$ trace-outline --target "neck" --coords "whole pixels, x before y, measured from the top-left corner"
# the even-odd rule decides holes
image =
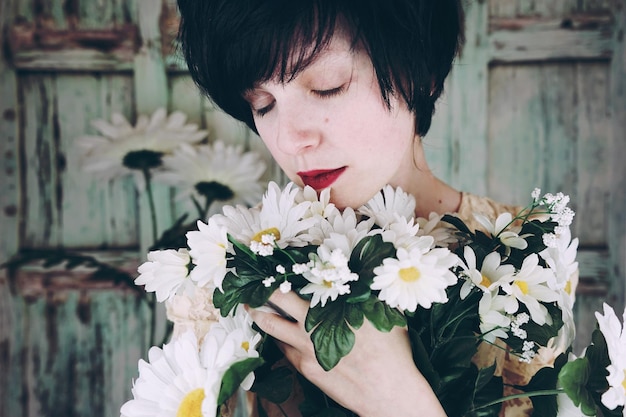
[[[414,196],[416,201],[416,207],[415,212],[417,217],[427,217],[432,212],[440,214],[457,212],[461,202],[461,193],[435,176],[430,169],[425,159],[420,139],[418,138],[415,144],[414,156],[415,168],[409,181],[401,187]]]

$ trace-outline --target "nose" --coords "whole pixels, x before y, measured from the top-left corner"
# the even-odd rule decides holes
[[[318,146],[322,138],[321,126],[316,121],[315,117],[312,113],[312,109],[306,109],[299,106],[292,106],[283,110],[279,116],[277,131],[277,146],[284,153],[296,155],[307,151],[313,149]]]

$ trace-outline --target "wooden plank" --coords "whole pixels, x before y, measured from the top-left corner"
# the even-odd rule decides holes
[[[110,29],[60,29],[52,27],[42,27],[28,21],[19,21],[8,28],[8,40],[7,44],[10,51],[9,56],[14,66],[22,70],[64,70],[73,71],[96,70],[127,71],[131,69],[137,40],[137,27],[132,24],[126,24]]]
[[[624,131],[626,124],[626,40],[623,35],[626,31],[626,6],[623,0],[613,0],[612,5],[615,21],[614,40],[614,54],[611,63],[610,107],[612,112],[612,125],[613,131],[611,155],[607,162],[611,165],[612,183],[608,193],[609,206],[608,219],[608,242],[611,252],[611,267],[613,272],[611,294],[608,301],[615,307],[618,314],[623,310],[626,303],[626,166],[624,159],[626,152],[626,135]]]
[[[137,213],[134,187],[130,178],[118,179],[108,183],[99,180],[97,176],[83,173],[81,162],[81,150],[79,140],[81,136],[89,134],[101,134],[91,126],[91,120],[104,118],[109,119],[112,112],[128,113],[132,107],[132,78],[127,76],[108,75],[104,76],[87,74],[59,74],[56,78],[56,84],[58,107],[63,110],[56,116],[61,138],[61,153],[65,161],[63,182],[62,223],[62,243],[65,248],[123,247],[138,246],[137,225]]]
[[[609,267],[610,261],[610,254],[608,248],[601,248],[597,249],[589,248],[579,248],[577,255],[577,259],[579,266],[579,275],[580,281],[577,289],[577,293],[604,297],[608,294],[611,283],[611,278],[612,272]]]
[[[547,131],[542,119],[546,115],[541,95],[542,85],[538,82],[540,70],[536,68],[511,66],[497,66],[490,69],[489,102],[489,158],[486,163],[490,168],[488,172],[489,196],[499,201],[523,205],[528,204],[531,191],[536,187],[542,187],[544,180],[542,169],[542,155],[545,151]]]
[[[96,133],[89,124],[92,119],[107,117],[114,111],[121,111],[131,106],[130,81],[128,77],[113,81],[109,77],[91,76],[52,76],[40,74],[22,75],[20,82],[23,100],[28,106],[22,106],[21,118],[24,124],[22,157],[29,169],[24,170],[22,188],[23,192],[28,195],[22,210],[23,226],[22,247],[39,248],[63,246],[68,247],[105,247],[134,246],[138,245],[135,200],[135,191],[130,181],[101,182],[95,177],[81,174],[79,149],[75,145],[76,138],[85,134]]]
[[[19,156],[19,132],[18,95],[16,74],[3,58],[0,62],[0,108],[0,221],[3,230],[0,236],[0,264],[5,261],[18,250],[20,242],[19,237],[20,191],[20,174],[21,168]],[[16,6],[13,0],[2,1],[2,11],[0,15],[0,44],[4,45],[5,41],[6,28],[10,22],[11,15],[7,12]]]
[[[610,36],[600,31],[574,31],[562,29],[526,32],[518,31],[498,31],[491,34],[489,42],[489,54],[491,62],[502,63],[514,63],[538,61],[587,60],[608,60],[612,53],[612,44]]]
[[[576,202],[577,161],[576,156],[576,109],[578,105],[576,93],[570,86],[576,83],[575,72],[568,64],[554,65],[516,66],[496,66],[491,69],[489,149],[490,156],[489,195],[500,201],[510,201],[516,204],[528,204],[532,188],[539,187],[545,192],[565,192]]]
[[[60,231],[62,227],[60,214],[62,201],[62,172],[59,168],[62,160],[59,150],[60,140],[58,128],[55,124],[58,110],[54,80],[52,76],[20,76],[19,84],[22,103],[20,118],[24,126],[20,139],[22,144],[20,156],[28,169],[24,170],[21,190],[28,197],[23,200],[22,215],[24,231],[22,237],[23,247],[57,247],[61,242]]]
[[[131,59],[124,56],[119,56],[98,51],[88,50],[63,50],[59,51],[35,51],[21,52],[16,54],[12,63],[14,67],[22,71],[91,71],[124,72],[133,70],[133,64]]]
[[[605,64],[576,64],[576,79],[574,85],[578,104],[575,110],[576,116],[574,123],[577,139],[577,194],[573,202],[577,214],[575,219],[573,231],[586,245],[599,247],[606,245],[609,231],[608,216],[602,214],[609,212],[608,201],[608,194],[612,187],[612,173],[609,163],[612,151],[612,129],[609,103],[611,91],[610,68]]]
[[[452,120],[450,97],[459,96],[454,94],[451,90],[455,88],[466,88],[462,85],[455,86],[451,79],[455,77],[452,74],[445,82],[444,92],[437,103],[430,130],[422,139],[422,144],[429,167],[435,176],[447,183],[452,183],[453,167],[452,154],[453,156],[453,146],[458,145],[458,142],[454,140],[451,129],[452,125]],[[452,69],[452,73],[456,72],[459,65],[455,62]],[[458,157],[454,160],[458,163],[459,159]]]
[[[450,98],[451,108],[451,133],[453,140],[453,167],[451,184],[460,189],[482,195],[487,193],[487,166],[486,162],[487,148],[487,135],[488,63],[487,44],[489,40],[487,32],[488,21],[487,6],[486,2],[472,2],[466,10],[467,20],[472,23],[467,25],[466,34],[467,41],[454,71],[450,76],[450,81],[452,85]]]
[[[534,16],[549,17],[559,17],[574,13],[582,13],[589,12],[594,13],[603,12],[609,9],[610,0],[489,0],[489,8],[490,16],[495,17],[516,17],[525,16],[530,17]]]
[[[168,85],[161,47],[161,39],[159,23],[162,7],[162,0],[137,0],[137,9],[136,14],[142,43],[134,58],[134,85],[137,114],[151,115],[156,109],[168,106]],[[155,184],[154,189],[155,206],[159,207],[156,211],[157,221],[157,234],[168,228],[175,220],[170,203],[171,197],[170,188]],[[144,256],[154,241],[150,211],[146,193],[142,193],[139,200],[140,210],[140,253]]]
[[[15,295],[14,310],[19,311],[20,317],[13,328],[12,343],[9,350],[7,379],[12,382],[8,385],[7,407],[11,415],[30,417],[45,415],[93,415],[110,417],[119,416],[119,406],[129,398],[132,379],[137,377],[137,360],[141,357],[146,357],[147,331],[150,315],[145,303],[137,302],[134,293],[117,290],[82,293],[74,291],[63,293],[57,293],[51,289],[45,298],[28,299]]]

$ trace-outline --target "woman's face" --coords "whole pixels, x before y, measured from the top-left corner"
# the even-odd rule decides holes
[[[416,177],[416,168],[413,157],[413,145],[415,140],[414,117],[403,102],[391,97],[391,110],[383,101],[371,61],[366,53],[358,49],[351,49],[349,37],[339,33],[313,63],[291,80],[285,83],[270,81],[259,84],[245,94],[246,100],[250,103],[258,132],[274,158],[290,179],[301,186],[310,185],[318,191],[331,186],[331,200],[339,207],[359,207],[365,203],[386,184],[411,189],[410,184]]]

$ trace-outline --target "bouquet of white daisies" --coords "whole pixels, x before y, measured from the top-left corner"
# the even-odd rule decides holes
[[[271,182],[259,207],[225,206],[223,211],[198,224],[198,231],[187,232],[187,248],[152,251],[140,269],[139,283],[174,310],[184,300],[202,298],[203,305],[219,309],[221,318],[206,331],[184,332],[162,347],[150,349],[149,362],[139,361],[140,375],[133,388],[134,398],[122,406],[122,416],[171,415],[215,416],[239,387],[277,404],[288,399],[294,378],[302,379],[283,360],[272,339],[256,329],[243,307],[262,308],[274,291],[293,291],[311,303],[304,325],[310,335],[320,366],[329,371],[352,349],[355,331],[367,320],[383,333],[398,325],[408,329],[416,365],[431,385],[449,416],[497,416],[506,400],[521,397],[531,398],[535,416],[624,415],[626,378],[626,334],[612,309],[606,306],[590,345],[579,359],[570,354],[575,330],[573,319],[573,282],[577,275],[577,239],[571,239],[569,227],[574,214],[567,206],[568,196],[534,193],[530,205],[515,215],[506,213],[495,219],[475,216],[486,232],[471,230],[461,218],[450,215],[415,218],[413,196],[388,186],[362,208],[338,210],[330,201],[329,189],[319,194],[309,187],[301,189],[291,183],[282,188]],[[485,346],[504,351],[520,364],[534,363],[545,349],[553,354],[553,360],[538,370],[527,384],[513,386],[503,379],[496,362],[486,363],[480,358]],[[306,404],[300,409],[305,416],[336,416],[352,414],[330,400],[316,401],[324,393],[301,380]]]

